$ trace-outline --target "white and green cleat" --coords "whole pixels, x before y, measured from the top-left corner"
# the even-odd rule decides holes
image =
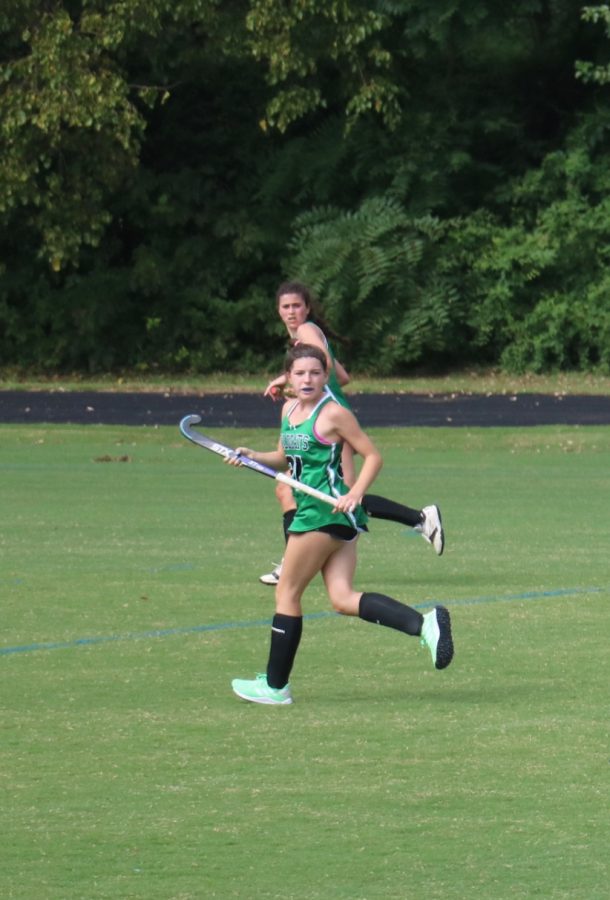
[[[233,679],[232,684],[232,689],[237,696],[248,701],[261,704],[274,705],[285,705],[293,703],[289,684],[279,689],[268,686],[266,674],[258,674],[254,680]]]
[[[423,616],[423,623],[421,633],[421,644],[429,648],[435,668],[440,670],[445,668],[451,663],[454,653],[450,616],[448,610],[443,606],[439,605]]]

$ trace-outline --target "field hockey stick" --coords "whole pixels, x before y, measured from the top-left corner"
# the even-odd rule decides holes
[[[334,507],[337,499],[295,479],[285,474],[245,456],[239,454],[232,448],[222,443],[213,440],[195,429],[191,426],[202,421],[200,415],[187,415],[180,422],[179,428],[184,437],[201,447],[228,459],[236,459],[245,467],[289,486],[294,489],[312,496]]]

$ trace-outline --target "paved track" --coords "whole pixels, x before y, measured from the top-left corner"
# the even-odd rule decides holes
[[[127,425],[176,425],[185,414],[198,413],[207,426],[274,427],[278,426],[279,406],[256,394],[210,394],[188,395],[153,393],[36,392],[0,391],[0,423],[57,423]],[[390,394],[351,394],[350,402],[364,427],[447,426],[460,427],[559,425],[610,425],[610,396],[580,395],[559,396],[536,394],[499,395],[453,394]]]

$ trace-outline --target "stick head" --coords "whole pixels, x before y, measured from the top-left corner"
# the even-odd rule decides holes
[[[180,429],[184,430],[185,426],[187,428],[192,425],[196,425],[202,421],[201,416],[195,414],[191,414],[186,416],[181,420],[180,425]]]

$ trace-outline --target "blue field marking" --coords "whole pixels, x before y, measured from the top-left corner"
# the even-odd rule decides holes
[[[262,620],[252,620],[240,622],[228,622],[206,625],[188,626],[154,630],[143,632],[133,632],[124,634],[86,637],[65,641],[37,643],[0,648],[0,657],[13,654],[73,648],[83,646],[92,646],[101,644],[122,642],[189,634],[265,626],[270,626],[273,621],[269,618]],[[307,614],[302,618],[309,620],[335,615],[334,611],[324,611],[317,613]]]
[[[450,607],[459,606],[469,606],[488,603],[521,600],[537,600],[569,596],[573,596],[577,594],[591,594],[602,593],[610,591],[610,587],[586,587],[578,588],[555,589],[546,591],[531,591],[505,595],[496,595],[482,596],[477,598],[433,600],[414,608],[426,608],[441,603]]]
[[[272,618],[264,619],[170,628],[122,634],[79,638],[68,641],[44,642],[0,648],[0,656],[55,650],[67,649],[105,644],[191,634],[267,626],[271,626]],[[441,603],[451,608],[458,606],[468,606],[492,603],[567,597],[583,594],[597,594],[610,592],[610,587],[589,587],[556,589],[545,591],[529,591],[506,595],[491,595],[471,598],[432,600],[412,606],[417,609],[426,609]],[[308,621],[339,616],[336,612],[329,610],[304,615],[303,620]]]

